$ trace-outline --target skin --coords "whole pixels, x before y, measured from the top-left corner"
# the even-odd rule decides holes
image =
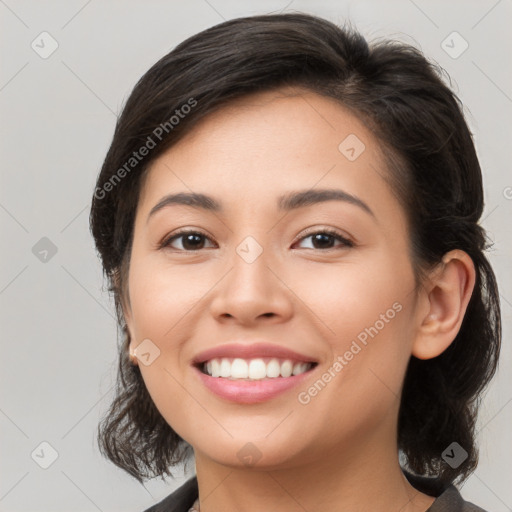
[[[149,366],[138,363],[150,394],[161,414],[177,433],[194,447],[202,512],[279,510],[284,512],[321,510],[426,511],[435,499],[417,491],[405,479],[398,463],[396,433],[401,387],[410,355],[428,360],[444,351],[457,335],[474,285],[475,273],[470,257],[462,251],[450,251],[417,290],[409,250],[409,234],[405,212],[383,177],[387,171],[377,141],[355,116],[331,99],[303,90],[285,88],[240,98],[203,120],[192,132],[152,163],[141,192],[136,214],[125,315],[131,338],[130,351],[149,338],[161,353]],[[302,385],[261,404],[234,404],[211,393],[199,380],[190,365],[194,356],[205,349],[234,341],[247,343],[260,338],[311,356],[319,362]],[[402,309],[305,405],[297,397],[322,376],[366,327],[372,326],[397,302]],[[331,200],[284,213],[277,210],[277,197],[288,192],[312,189],[341,189],[365,201],[375,216],[355,204]],[[148,217],[149,212],[166,194],[193,191],[215,196],[225,210],[215,213],[183,205],[171,205]],[[182,227],[203,232],[203,249],[191,250],[182,236],[163,249],[158,245]],[[264,251],[253,263],[247,263],[235,250],[248,235],[254,238]],[[351,133],[365,143],[365,150],[352,162],[337,147]],[[329,227],[354,243],[352,247],[330,237],[331,248],[315,244],[310,232],[320,232]],[[249,466],[236,454],[249,442],[256,446],[257,461]]]

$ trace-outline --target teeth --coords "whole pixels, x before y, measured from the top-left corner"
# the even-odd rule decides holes
[[[231,375],[231,365],[227,359],[223,359],[222,361],[221,359],[220,365],[219,376],[224,378],[232,376]]]
[[[303,373],[308,370],[311,366],[310,364],[306,363],[297,363],[293,366],[292,375],[297,375]]]
[[[280,370],[281,368],[278,360],[277,359],[273,359],[267,364],[266,369],[266,376],[270,378],[276,378],[280,376]]]
[[[230,366],[229,360],[225,359],[221,360],[221,368],[227,362],[227,367],[231,366],[230,370],[228,375],[223,375],[226,377],[231,377],[235,379],[243,379],[248,378],[249,374],[249,365],[245,360],[237,358],[233,362]]]
[[[266,377],[266,370],[267,370],[265,362],[261,359],[254,359],[249,362],[248,368],[248,378],[255,380],[262,379]]]
[[[293,362],[287,360],[283,362],[281,366],[280,373],[282,377],[289,377],[292,375],[293,367]]]
[[[290,360],[285,360],[271,359],[267,363],[261,358],[247,360],[239,358],[232,359],[228,358],[217,358],[203,364],[203,371],[210,376],[234,379],[260,380],[266,378],[288,377],[304,373],[312,367],[311,363],[294,363]]]

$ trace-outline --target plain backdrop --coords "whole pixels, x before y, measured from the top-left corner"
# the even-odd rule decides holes
[[[0,218],[2,249],[0,272],[1,364],[0,385],[0,511],[141,511],[167,495],[190,475],[177,469],[176,480],[151,480],[143,486],[100,456],[95,441],[95,428],[111,397],[117,360],[116,347],[117,333],[112,300],[108,295],[87,222],[95,180],[111,140],[117,115],[136,81],[157,60],[185,38],[215,24],[236,17],[282,11],[300,11],[316,14],[339,23],[349,18],[367,38],[391,37],[416,45],[450,74],[453,88],[464,103],[467,118],[473,132],[484,175],[486,207],[482,222],[494,244],[489,256],[498,277],[502,302],[504,339],[500,370],[483,402],[479,421],[480,465],[461,490],[464,497],[493,512],[512,511],[511,461],[512,383],[510,339],[512,310],[512,237],[510,227],[512,211],[512,175],[510,171],[512,96],[510,56],[512,52],[511,0],[451,1],[401,0],[390,1],[296,0],[230,1],[226,0],[150,1],[63,0],[59,1],[0,0],[0,58],[1,165]]]

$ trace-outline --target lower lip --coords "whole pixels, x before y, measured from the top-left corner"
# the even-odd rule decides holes
[[[301,374],[289,377],[266,378],[266,379],[250,381],[242,380],[232,380],[227,378],[217,377],[213,377],[204,373],[199,368],[195,367],[194,368],[202,382],[209,390],[218,396],[233,402],[248,404],[259,403],[270,400],[282,394],[300,384],[312,373],[313,369]]]

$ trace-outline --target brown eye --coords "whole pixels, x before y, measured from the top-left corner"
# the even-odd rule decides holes
[[[201,232],[195,231],[183,231],[174,235],[162,243],[162,247],[169,247],[173,249],[188,251],[194,251],[199,250],[205,248],[205,242],[210,239]],[[173,245],[177,240],[181,240],[181,247],[177,247]]]
[[[347,239],[335,231],[331,230],[327,230],[323,230],[314,232],[307,235],[301,238],[300,241],[311,239],[310,247],[305,248],[318,249],[332,249],[336,248],[335,243],[336,241],[340,242],[337,247],[354,247],[354,243]]]

